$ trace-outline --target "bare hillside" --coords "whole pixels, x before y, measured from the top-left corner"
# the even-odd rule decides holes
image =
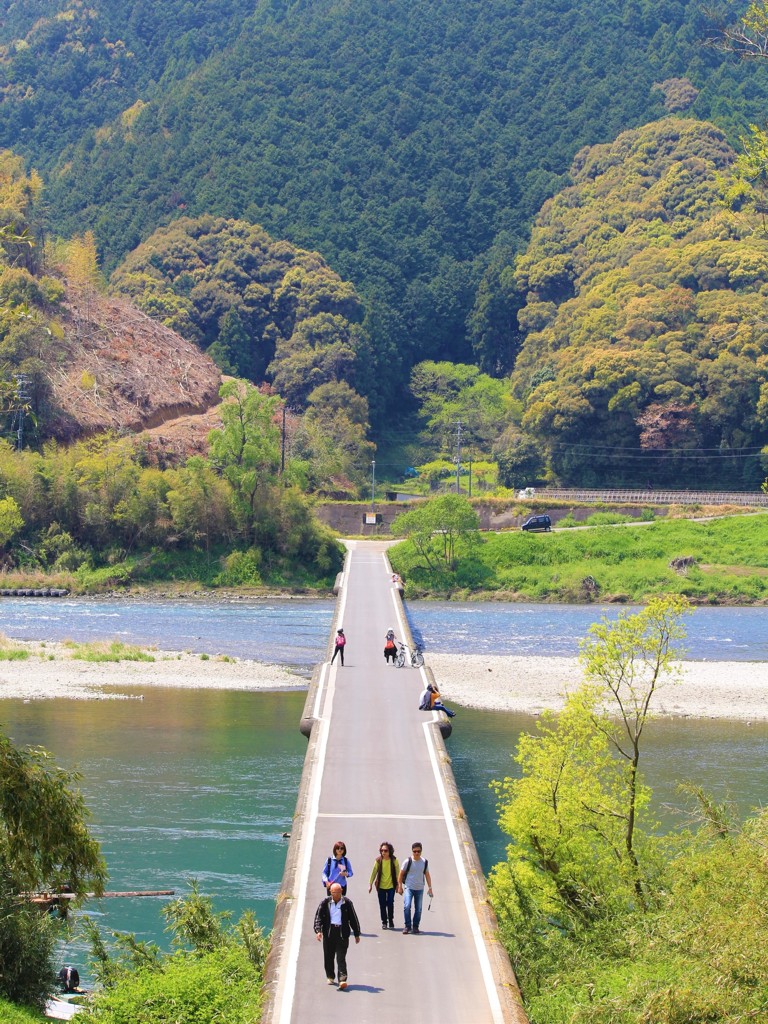
[[[159,427],[182,417],[201,417],[217,405],[221,374],[213,362],[193,344],[136,309],[126,301],[93,293],[74,296],[69,290],[64,321],[65,339],[57,344],[57,357],[49,372],[54,412],[48,425],[51,435],[64,442],[106,430],[131,433]]]

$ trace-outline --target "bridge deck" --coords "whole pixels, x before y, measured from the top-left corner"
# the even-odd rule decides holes
[[[496,1024],[525,1021],[510,968],[499,970],[499,947],[477,887],[476,853],[456,799],[445,783],[445,748],[435,723],[440,716],[418,711],[418,696],[426,684],[425,670],[388,666],[383,659],[384,633],[391,626],[399,638],[409,637],[400,598],[391,582],[385,542],[351,542],[336,616],[347,636],[344,667],[324,665],[318,687],[311,696],[314,721],[295,829],[301,831],[284,894],[288,909],[278,906],[271,971],[274,977],[265,1019],[280,1024],[313,1024],[399,1020],[441,1024]],[[349,987],[345,993],[325,984],[321,947],[313,933],[313,915],[323,895],[322,870],[336,840],[344,840],[354,873],[347,890],[360,918],[363,936],[359,945],[349,943]],[[381,930],[376,892],[368,893],[368,881],[381,841],[392,841],[401,864],[415,840],[422,841],[435,892],[431,907],[426,893],[420,935],[403,935],[402,897],[395,897],[396,930]]]

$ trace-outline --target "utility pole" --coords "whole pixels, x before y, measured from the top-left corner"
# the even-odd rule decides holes
[[[25,408],[31,397],[29,390],[30,380],[29,376],[23,373],[15,374],[16,387],[17,389],[17,400],[18,406],[16,415],[17,423],[17,449],[22,451],[23,445],[23,435]]]
[[[286,436],[286,405],[283,403],[282,414],[282,431],[281,454],[281,466],[280,475],[283,476],[285,468],[285,458]]]
[[[456,460],[456,493],[460,494],[461,452],[461,440],[462,424],[460,420],[457,423]]]
[[[371,505],[372,509],[372,512],[375,511],[375,460],[372,460],[371,464],[372,468],[372,489],[371,493],[372,497]]]

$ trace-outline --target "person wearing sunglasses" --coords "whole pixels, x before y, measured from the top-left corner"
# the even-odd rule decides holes
[[[375,860],[369,883],[369,894],[375,884],[379,903],[381,919],[383,929],[394,929],[394,896],[398,886],[399,866],[392,843],[381,842],[379,855]]]
[[[352,866],[346,856],[346,844],[338,840],[333,847],[333,855],[326,860],[322,878],[324,887],[328,893],[332,884],[337,883],[341,886],[342,894],[346,895],[347,887],[347,880],[353,876]]]
[[[427,859],[422,857],[422,843],[413,843],[412,848],[412,856],[405,860],[399,873],[398,886],[398,891],[404,895],[404,910],[405,926],[402,934],[419,934],[424,890],[427,886],[429,897],[433,895],[431,879]]]

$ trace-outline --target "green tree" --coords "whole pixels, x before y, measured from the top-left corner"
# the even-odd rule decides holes
[[[47,752],[41,749],[19,748],[8,737],[0,733],[0,872],[16,894],[40,891],[55,891],[57,887],[66,885],[78,895],[90,889],[100,893],[106,878],[106,868],[97,843],[90,834],[87,826],[88,812],[81,794],[76,785],[80,779],[79,773],[56,766]]]
[[[375,447],[366,437],[369,429],[367,400],[359,395],[344,380],[321,385],[309,394],[304,420],[293,438],[292,454],[308,463],[312,489],[320,492],[333,493],[345,492],[354,496],[366,480]]]
[[[18,505],[13,497],[8,496],[4,498],[0,499],[0,549],[4,548],[15,535],[22,529],[24,522]]]
[[[230,1024],[249,1024],[259,1017],[264,966],[268,945],[252,913],[247,911],[234,926],[228,923],[229,914],[214,914],[211,899],[201,893],[193,880],[189,894],[169,904],[163,909],[175,952],[164,954],[157,947],[136,940],[135,936],[113,933],[118,948],[110,950],[93,921],[86,924],[94,968],[103,988],[95,994],[89,1007],[89,1018],[104,1024],[119,1024],[129,1020],[134,1024],[153,1024],[158,1021],[194,1021],[198,1024],[213,1024],[225,1020]]]
[[[236,309],[230,309],[223,315],[217,340],[208,348],[207,353],[224,373],[240,378],[255,379],[254,347],[240,315]]]
[[[235,517],[243,536],[249,541],[253,541],[260,511],[268,504],[271,485],[276,484],[280,463],[280,428],[277,422],[279,398],[265,394],[243,381],[230,381],[220,388],[222,428],[210,433],[210,461],[228,482],[233,492]]]
[[[687,600],[680,596],[653,598],[643,610],[633,614],[621,614],[614,622],[605,619],[589,628],[590,636],[582,646],[581,658],[587,682],[597,685],[599,698],[610,697],[611,718],[595,718],[595,727],[604,734],[626,769],[626,803],[623,809],[625,856],[634,867],[636,891],[639,899],[645,899],[636,851],[635,835],[639,796],[639,768],[642,737],[656,690],[661,683],[673,681],[678,671],[681,654],[679,643],[686,634],[680,618],[689,608]]]
[[[516,756],[522,775],[496,784],[502,829],[512,837],[506,860],[494,868],[491,878],[491,893],[505,939],[526,983],[536,989],[561,954],[598,934],[618,934],[627,915],[648,911],[658,897],[662,841],[654,837],[647,812],[650,793],[639,774],[642,735],[657,687],[673,673],[674,641],[683,636],[679,618],[688,605],[680,598],[657,598],[639,613],[594,625],[582,653],[586,681],[568,697],[559,716],[547,711],[538,724],[538,735],[521,735]]]
[[[456,566],[457,546],[460,542],[471,542],[477,539],[479,519],[469,500],[459,495],[448,494],[419,504],[414,508],[397,516],[391,527],[393,535],[410,540],[429,569],[435,569],[439,564],[452,571]]]
[[[0,936],[0,993],[15,1001],[43,1008],[53,988],[55,977],[54,966],[58,933],[52,920],[25,897],[38,892],[54,892],[62,886],[79,897],[89,890],[102,893],[107,874],[97,841],[90,834],[87,824],[89,814],[77,785],[80,777],[77,773],[58,767],[47,752],[39,748],[21,748],[0,732]]]
[[[768,132],[756,125],[750,125],[750,135],[741,137],[742,152],[738,155],[729,177],[724,180],[724,200],[731,209],[756,215],[759,219],[763,233],[768,230],[766,219],[768,212]]]
[[[723,47],[743,58],[757,58],[762,59],[768,57],[768,4],[763,0],[753,0],[744,15],[736,25],[726,28],[723,32]]]
[[[185,465],[177,470],[167,471],[168,489],[166,499],[170,511],[173,528],[186,543],[196,546],[202,544],[207,552],[216,543],[229,539],[233,527],[232,504],[232,491],[230,483],[224,479],[200,456],[189,458]]]

